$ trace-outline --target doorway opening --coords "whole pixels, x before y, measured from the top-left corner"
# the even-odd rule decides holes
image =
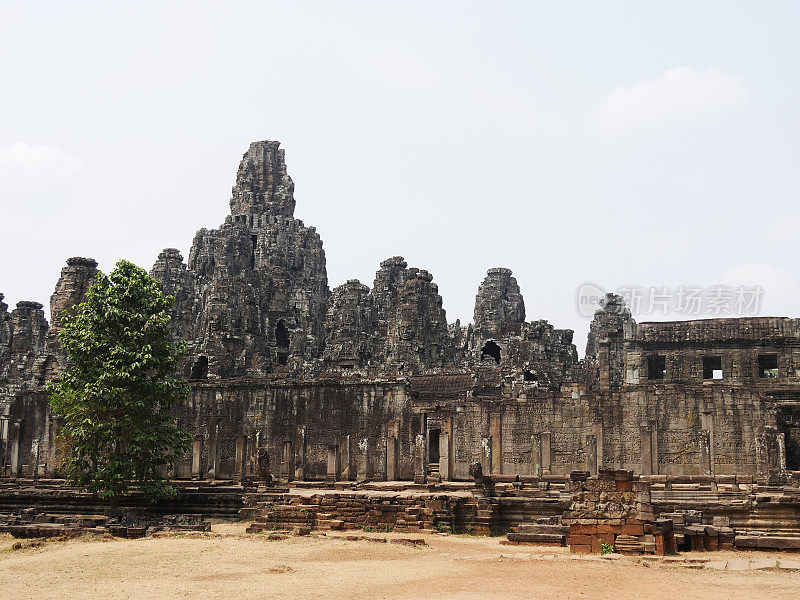
[[[494,360],[495,364],[500,364],[501,358],[501,349],[499,345],[493,341],[488,341],[483,347],[481,353],[481,363],[488,357]]]
[[[441,429],[431,429],[429,432],[429,463],[438,463],[440,459],[440,450],[439,446]]]

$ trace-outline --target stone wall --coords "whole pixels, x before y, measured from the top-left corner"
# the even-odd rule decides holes
[[[174,474],[180,477],[236,477],[253,473],[253,457],[260,451],[269,453],[271,472],[293,479],[469,479],[469,466],[478,461],[493,476],[565,474],[577,469],[595,473],[603,466],[649,475],[741,474],[772,482],[789,482],[800,469],[800,320],[785,318],[723,319],[668,323],[636,323],[620,296],[609,295],[591,322],[586,358],[578,361],[571,330],[556,328],[543,319],[529,321],[519,285],[509,268],[491,268],[477,290],[473,324],[448,323],[434,276],[397,256],[381,261],[371,288],[354,279],[329,291],[323,242],[316,230],[294,217],[294,187],[278,142],[253,142],[240,162],[230,200],[230,214],[219,228],[199,230],[186,261],[173,247],[161,252],[151,271],[175,301],[172,312],[172,333],[187,342],[190,352],[180,368],[193,385],[192,396],[176,417],[195,437],[192,451],[176,463]],[[70,258],[59,277],[51,302],[49,327],[41,303],[21,302],[11,312],[0,299],[0,466],[5,474],[57,473],[52,421],[44,388],[67,364],[57,337],[63,313],[82,300],[97,270],[93,259]]]

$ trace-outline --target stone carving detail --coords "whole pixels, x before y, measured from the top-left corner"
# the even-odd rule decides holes
[[[0,379],[6,380],[17,386],[42,384],[46,370],[53,370],[53,360],[45,355],[45,340],[48,326],[41,303],[30,301],[20,301],[8,317],[6,349],[4,353],[6,360],[0,371]]]
[[[192,397],[178,417],[201,442],[179,469],[184,477],[204,472],[266,476],[267,450],[283,473],[357,478],[390,476],[423,480],[444,465],[443,477],[469,478],[469,465],[479,457],[492,476],[514,470],[522,474],[564,473],[581,468],[595,473],[605,460],[646,474],[671,473],[694,474],[726,469],[780,482],[800,471],[800,409],[796,404],[800,382],[800,319],[767,317],[636,324],[620,296],[609,295],[592,320],[584,360],[578,362],[571,329],[559,329],[544,320],[526,321],[526,307],[518,284],[509,268],[491,268],[476,292],[473,324],[447,323],[440,293],[431,273],[395,256],[381,262],[371,288],[354,279],[329,290],[322,240],[316,230],[294,217],[294,187],[278,142],[253,142],[241,160],[230,200],[230,214],[218,228],[198,230],[186,261],[174,247],[161,251],[151,272],[173,298],[172,331],[189,345],[182,372],[193,381]],[[66,363],[57,335],[63,324],[62,315],[83,299],[98,269],[95,260],[75,257],[66,262],[51,298],[51,326],[40,303],[22,301],[10,312],[0,293],[0,413],[20,423],[11,432],[26,439],[0,450],[0,470],[10,463],[10,447],[17,448],[13,464],[25,466],[24,473],[45,472],[56,462],[45,383],[59,375]],[[438,450],[451,452],[449,459],[422,463]]]
[[[489,270],[476,295],[474,314],[474,326],[466,331],[467,353],[473,366],[494,367],[522,379],[526,384],[557,389],[569,376],[573,367],[577,362],[577,353],[572,341],[572,330],[557,330],[545,320],[525,322],[525,306],[518,284],[508,268],[494,268]],[[484,373],[481,377],[490,380],[494,377]]]
[[[346,369],[363,368],[368,365],[372,355],[372,344],[376,331],[373,298],[368,287],[354,279],[334,289],[332,293],[325,324],[325,338],[324,363],[326,367],[337,367]]]
[[[498,338],[511,331],[519,332],[519,327],[525,320],[525,305],[519,286],[510,269],[504,268],[493,268],[488,270],[486,277],[479,287],[475,302],[474,315],[474,324],[477,334],[484,338]]]
[[[251,145],[240,164],[231,200],[231,214],[219,229],[198,231],[185,267],[178,252],[170,249],[163,251],[152,272],[164,282],[165,290],[176,297],[175,314],[176,332],[189,341],[191,352],[189,373],[201,378],[260,377],[279,369],[283,371],[313,370],[318,365],[323,346],[323,330],[329,295],[322,242],[315,229],[294,218],[293,182],[287,173],[283,152],[276,142],[256,142]]]
[[[587,337],[586,356],[583,367],[584,371],[582,379],[590,381],[598,377],[597,373],[602,372],[604,377],[608,376],[608,385],[615,387],[622,385],[625,377],[624,368],[625,357],[624,340],[626,324],[635,325],[630,310],[626,307],[624,299],[618,295],[608,293],[601,308],[596,311]]]

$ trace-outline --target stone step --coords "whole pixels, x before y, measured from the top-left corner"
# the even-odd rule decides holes
[[[551,544],[565,545],[566,541],[566,535],[562,534],[548,533],[508,533],[507,538],[510,542],[537,544],[544,544],[553,545]]]
[[[735,537],[734,544],[736,549],[767,549],[790,550],[800,550],[800,536],[758,536],[738,535]]]
[[[517,533],[526,534],[556,534],[565,535],[569,533],[569,526],[542,524],[530,524],[526,523],[518,526]]]

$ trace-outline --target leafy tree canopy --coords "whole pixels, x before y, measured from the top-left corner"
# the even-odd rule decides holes
[[[162,293],[161,284],[133,263],[121,259],[110,276],[99,272],[83,302],[64,314],[64,327],[58,336],[68,357],[68,367],[58,380],[48,385],[53,413],[63,420],[61,432],[67,447],[66,469],[69,481],[99,493],[116,505],[116,499],[135,484],[153,500],[171,492],[162,475],[174,457],[187,451],[189,436],[176,425],[171,409],[189,395],[187,382],[176,375],[178,360],[186,354],[185,343],[172,340],[169,311],[174,299]]]

